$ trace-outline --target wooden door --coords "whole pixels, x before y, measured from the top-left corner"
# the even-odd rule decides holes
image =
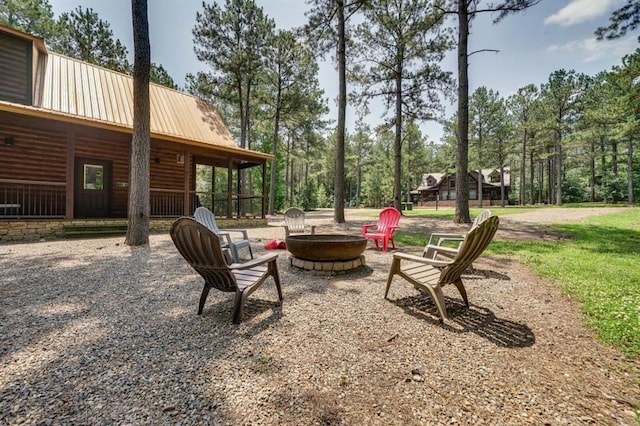
[[[86,218],[109,217],[110,209],[111,179],[111,172],[112,166],[110,161],[89,159],[76,158],[75,165],[74,217],[78,218]]]

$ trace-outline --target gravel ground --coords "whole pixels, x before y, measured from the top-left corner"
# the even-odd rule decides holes
[[[472,307],[465,309],[454,286],[444,288],[450,320],[439,326],[434,304],[400,279],[394,278],[389,301],[382,298],[392,254],[366,249],[367,266],[349,274],[327,275],[291,268],[286,251],[281,251],[278,262],[285,299],[279,307],[274,284],[270,280],[249,298],[240,326],[231,324],[232,295],[211,291],[202,316],[195,314],[203,282],[180,256],[167,235],[152,235],[149,247],[132,248],[122,245],[122,237],[0,245],[0,424],[138,424],[399,425],[440,424],[637,425],[634,409],[640,404],[639,363],[595,341],[593,332],[583,327],[578,306],[550,284],[509,258],[485,257],[475,263],[476,270],[463,276]],[[274,227],[250,229],[254,251],[261,255],[266,239],[283,237],[282,228]],[[330,216],[321,215],[314,220],[328,231],[356,232],[365,219],[349,218],[347,225],[330,226]],[[509,238],[509,228],[535,236],[542,232],[538,226],[528,230],[506,217],[498,238]],[[441,224],[401,219],[402,226],[432,228]],[[420,253],[420,247],[402,247],[402,251]]]

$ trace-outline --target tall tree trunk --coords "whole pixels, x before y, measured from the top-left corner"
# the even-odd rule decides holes
[[[337,223],[345,223],[344,177],[345,175],[344,166],[345,160],[346,104],[346,47],[345,24],[345,6],[343,0],[337,0],[337,14],[338,44],[337,55],[339,79],[338,112],[337,128],[336,151],[334,194],[334,221]]]
[[[480,126],[478,133],[478,171],[477,194],[476,196],[477,200],[477,206],[482,209],[483,205],[483,183],[484,183],[483,179],[482,168],[483,164],[482,159],[482,148],[483,136],[482,127]]]
[[[521,168],[520,172],[519,193],[520,191],[519,198],[519,202],[522,207],[526,202],[526,187],[525,183],[526,169],[525,171],[526,165],[526,153],[528,138],[528,131],[525,129],[523,136],[523,140],[521,156],[520,168]]]
[[[477,193],[476,198],[477,196],[477,206],[480,208],[484,207],[483,206],[483,184],[484,180],[483,179],[482,168],[479,168],[478,171]]]
[[[250,172],[249,169],[238,169],[240,186],[237,188],[238,212],[241,218],[243,217],[245,212],[248,211],[245,201],[244,195],[250,195],[252,191],[251,186]],[[246,85],[245,107],[244,108],[245,115],[244,119],[245,135],[244,147],[252,150],[251,141],[250,99],[252,86],[251,85],[251,81],[248,81]]]
[[[590,148],[590,172],[589,185],[590,189],[589,196],[589,201],[594,203],[595,199],[595,142],[591,139]]]
[[[292,162],[290,153],[291,151],[290,135],[287,138],[287,143],[285,163],[285,200],[288,206],[292,206],[292,199],[291,195],[292,181],[290,177],[293,167],[291,163]]]
[[[554,190],[554,185],[553,176],[554,176],[552,164],[551,153],[551,148],[550,146],[547,148],[549,157],[547,160],[547,167],[546,165],[547,173],[547,178],[548,182],[547,191],[547,197],[546,204],[552,204],[554,199],[553,194],[554,196],[553,188]]]
[[[358,151],[360,151],[358,156],[356,159],[356,203],[355,207],[357,208],[360,207],[361,191],[362,173],[362,169],[361,160],[362,154],[361,150]]]
[[[504,174],[504,170],[503,161],[501,161],[500,168],[500,180],[501,200],[501,207],[504,208],[505,206],[505,195]]]
[[[402,70],[400,68],[395,81],[396,98],[395,113],[395,130],[394,153],[394,207],[399,210],[401,209],[401,197],[402,155],[402,79]]]
[[[614,177],[618,177],[618,162],[617,158],[618,150],[618,143],[614,141],[614,142],[611,143],[612,149],[612,169],[613,175]]]
[[[467,0],[458,0],[458,47],[457,52],[458,58],[458,112],[456,171],[456,191],[455,214],[454,222],[459,223],[470,223],[469,206],[468,197],[469,193],[468,186],[468,150],[469,138],[468,133],[469,129],[468,92],[468,46],[469,22]]]
[[[281,88],[279,84],[276,99],[276,109],[275,114],[272,153],[273,157],[270,178],[269,205],[268,211],[269,215],[273,215],[275,210],[275,195],[277,171],[277,158],[279,139],[280,104],[281,100]]]
[[[628,198],[627,202],[631,207],[633,204],[633,138],[629,136],[627,143],[628,143],[627,150],[627,176]]]
[[[543,161],[539,161],[538,167],[539,171],[539,176],[538,197],[538,204],[542,204],[543,196],[544,176],[544,163]]]
[[[603,179],[604,180],[606,173],[606,150],[605,137],[601,135],[600,140],[600,147],[601,151],[600,158],[601,171],[601,175]],[[601,182],[602,185],[605,182]]]
[[[562,139],[559,135],[556,150],[556,160],[555,158],[556,166],[556,205],[561,207],[562,203],[562,166],[563,160],[562,143]]]
[[[535,151],[531,150],[529,156],[530,154],[530,162],[529,160],[530,168],[530,201],[532,205],[535,204],[534,178],[535,173],[534,164],[535,166],[534,159],[534,152]]]
[[[134,84],[134,108],[133,131],[131,150],[128,216],[128,226],[125,241],[125,245],[136,246],[148,244],[149,240],[150,208],[150,108],[149,90],[150,70],[150,49],[147,6],[147,0],[132,0],[132,15],[134,46],[134,70],[133,74]]]

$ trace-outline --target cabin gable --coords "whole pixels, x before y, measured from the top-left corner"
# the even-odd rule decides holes
[[[0,33],[0,80],[2,83],[0,86],[0,100],[17,103],[25,105],[31,105],[32,99],[32,90],[33,48],[31,42],[8,34]]]

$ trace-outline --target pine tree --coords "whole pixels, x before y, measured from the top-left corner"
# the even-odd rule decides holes
[[[132,15],[134,46],[134,117],[130,169],[129,201],[128,212],[128,226],[125,244],[135,246],[148,244],[149,240],[150,208],[150,107],[149,88],[150,66],[150,49],[147,6],[147,0],[132,0]]]
[[[60,31],[59,36],[52,40],[52,49],[57,52],[87,62],[125,73],[130,73],[131,66],[127,59],[127,49],[119,39],[114,39],[113,33],[108,22],[103,20],[90,8],[85,10],[79,5],[73,12],[61,14],[58,20]]]
[[[447,91],[450,83],[450,74],[441,70],[439,63],[443,60],[446,51],[451,45],[449,34],[442,26],[443,22],[442,15],[434,12],[430,0],[377,0],[369,3],[364,9],[364,22],[357,28],[357,56],[359,65],[353,73],[353,78],[362,89],[359,94],[364,103],[375,97],[383,97],[395,130],[394,153],[394,185],[393,204],[399,210],[401,206],[402,180],[402,130],[405,117],[416,120],[433,119],[441,109],[439,94]]]

